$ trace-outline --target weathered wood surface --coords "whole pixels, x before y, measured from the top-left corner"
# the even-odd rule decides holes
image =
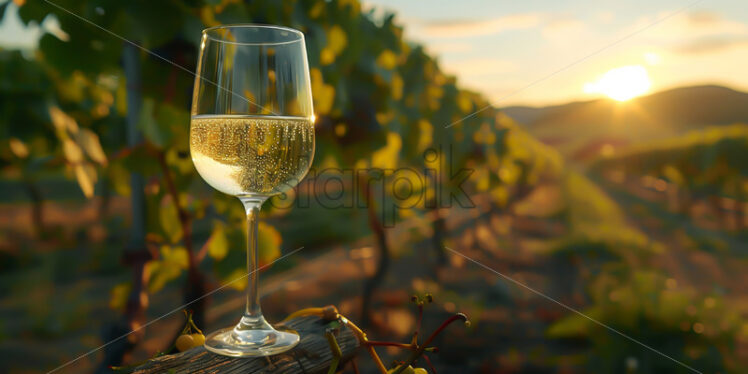
[[[223,374],[236,373],[326,373],[329,368],[333,356],[325,336],[325,332],[329,324],[317,316],[294,318],[281,325],[297,331],[301,338],[300,343],[291,351],[275,356],[252,358],[235,358],[222,356],[206,351],[204,347],[200,347],[176,354],[159,357],[149,361],[135,369],[134,373],[140,374],[153,373],[219,373]],[[346,325],[337,329],[336,338],[343,354],[339,367],[354,356],[359,346],[358,340],[353,333]]]

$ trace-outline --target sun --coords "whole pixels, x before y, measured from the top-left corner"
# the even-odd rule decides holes
[[[633,65],[616,68],[611,70],[602,75],[597,81],[589,82],[584,85],[584,93],[598,93],[603,94],[617,101],[625,101],[641,95],[647,92],[651,85],[647,71],[642,65]]]

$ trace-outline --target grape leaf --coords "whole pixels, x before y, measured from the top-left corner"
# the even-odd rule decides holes
[[[110,296],[109,307],[115,310],[124,311],[132,286],[130,282],[125,282],[116,285],[110,292]]]
[[[87,198],[93,197],[94,191],[94,185],[97,180],[97,173],[95,167],[89,163],[86,162],[82,163],[78,163],[74,165],[74,170],[76,179],[82,191]]]
[[[262,266],[271,262],[281,256],[281,251],[280,247],[282,240],[280,233],[272,226],[261,221],[258,226],[258,248],[259,266]]]
[[[164,235],[172,243],[177,243],[183,236],[183,232],[181,224],[178,217],[178,211],[174,202],[171,198],[171,196],[167,196],[162,199],[159,209],[159,222]]]
[[[155,293],[162,289],[168,282],[177,278],[182,274],[183,270],[187,270],[189,262],[187,250],[183,247],[179,246],[174,247],[167,245],[163,245],[160,249],[160,259],[149,261],[146,265],[144,269],[149,280],[148,289],[150,293]]]
[[[88,129],[82,128],[78,134],[77,141],[85,151],[89,158],[101,165],[107,165],[107,158],[102,147],[100,143],[99,138],[94,132]]]
[[[154,144],[162,148],[167,146],[171,141],[173,137],[173,134],[168,126],[164,122],[158,121],[154,115],[155,103],[153,99],[148,98],[143,101],[140,115],[139,126],[146,138]]]
[[[213,230],[210,237],[208,244],[208,254],[214,259],[219,261],[226,257],[229,249],[229,243],[226,235],[226,231],[223,223],[219,221],[214,221]]]

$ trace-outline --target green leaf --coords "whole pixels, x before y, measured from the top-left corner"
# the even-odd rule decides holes
[[[179,220],[177,207],[170,196],[166,196],[161,202],[159,212],[159,221],[163,232],[167,239],[172,243],[177,243],[182,238],[183,234],[181,223]]]
[[[116,193],[122,196],[129,196],[131,191],[130,180],[131,173],[126,169],[123,161],[117,161],[119,162],[114,162],[106,169],[107,171],[110,183]]]
[[[93,75],[103,71],[118,69],[121,50],[121,42],[104,33],[93,32],[91,26],[68,14],[64,14],[59,17],[61,27],[68,35],[67,40],[63,41],[51,34],[44,34],[39,41],[39,48],[45,60],[53,64],[58,71],[64,76],[68,76],[79,70],[86,74]]]
[[[137,40],[147,48],[152,49],[174,40],[181,27],[185,15],[179,2],[139,0],[130,0],[132,1],[121,2],[125,15],[121,20],[122,24],[120,26],[126,30],[126,37],[131,40]]]
[[[116,285],[111,291],[110,295],[109,308],[116,310],[124,310],[131,290],[132,286],[130,282],[125,282]]]
[[[224,283],[232,280],[239,276],[246,274],[246,237],[244,231],[244,225],[224,225],[223,228],[227,243],[227,254],[222,258],[214,262],[213,270],[217,277]],[[238,290],[242,290],[246,285],[246,280],[234,282],[231,286]]]
[[[140,146],[136,147],[123,158],[123,167],[129,172],[139,173],[144,176],[150,176],[161,173],[161,169],[158,163],[154,160],[152,155],[147,151],[146,147]]]
[[[29,155],[29,151],[28,147],[22,140],[15,138],[10,138],[8,142],[8,146],[13,154],[20,159],[26,159]]]
[[[242,291],[246,288],[247,284],[246,277],[247,274],[245,269],[240,269],[235,269],[229,274],[223,278],[222,282],[232,288],[238,291]]]
[[[561,338],[584,337],[589,336],[589,329],[592,328],[588,319],[576,314],[572,314],[567,316],[556,322],[548,329],[546,335],[552,338]],[[584,312],[585,315],[600,320],[602,316],[602,310],[598,307],[593,307]]]
[[[259,262],[260,266],[267,264],[280,257],[281,253],[280,247],[282,240],[280,233],[273,227],[261,221],[258,228],[258,244]]]
[[[332,85],[326,84],[323,79],[321,71],[319,69],[313,68],[310,73],[311,75],[311,85],[313,93],[314,105],[315,109],[318,114],[327,114],[332,110],[335,97],[335,89]]]
[[[229,249],[229,243],[226,235],[226,231],[224,225],[221,221],[214,221],[213,231],[210,237],[208,244],[208,254],[216,260],[221,260],[226,257]]]
[[[170,140],[185,148],[189,147],[189,132],[190,116],[187,107],[179,107],[166,103],[162,103],[157,106],[155,112],[155,121],[170,134]]]
[[[95,167],[86,161],[85,163],[79,163],[74,166],[74,170],[76,179],[82,191],[87,198],[93,197],[94,191],[94,185],[97,180],[97,173]]]
[[[224,247],[216,249],[221,258],[217,258],[213,269],[223,282],[228,282],[239,276],[246,273],[246,245],[247,239],[244,225],[237,225],[237,227],[231,227],[222,223],[218,226],[214,226],[214,230],[211,236],[211,240],[218,238],[218,244]],[[281,235],[275,228],[261,221],[258,228],[258,245],[259,267],[267,264],[278,258],[281,254]],[[231,286],[239,290],[244,288],[246,282],[238,281]],[[215,250],[209,247],[209,251]],[[215,236],[218,230],[218,236]],[[211,253],[211,257],[215,257]]]
[[[172,265],[180,269],[187,269],[189,264],[188,255],[187,251],[184,247],[180,246],[171,247],[166,245],[161,247],[161,256],[162,262]]]
[[[393,51],[389,50],[384,50],[377,58],[376,62],[378,66],[382,67],[388,70],[394,69],[397,64],[397,55]]]
[[[171,142],[173,135],[170,130],[169,126],[157,120],[154,112],[155,106],[154,99],[148,98],[143,101],[140,115],[139,126],[146,138],[152,143],[160,147],[164,148]]]
[[[80,146],[75,142],[72,139],[67,138],[63,139],[62,138],[63,152],[66,160],[70,163],[76,164],[83,161],[83,152]]]
[[[399,155],[402,145],[402,139],[397,133],[391,132],[387,134],[387,142],[386,146],[372,154],[372,167],[383,169],[395,169],[397,166]]]
[[[188,268],[189,263],[187,250],[183,247],[179,246],[173,247],[165,245],[160,248],[160,259],[148,262],[144,270],[149,280],[148,289],[150,293],[155,293],[162,289],[168,282],[177,278],[181,275],[184,270]]]
[[[100,142],[98,135],[88,129],[84,128],[79,131],[76,141],[91,159],[100,165],[107,165],[107,158]]]

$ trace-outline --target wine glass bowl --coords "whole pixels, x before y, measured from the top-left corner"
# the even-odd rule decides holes
[[[230,116],[198,116],[192,117],[190,143],[192,159],[200,175],[214,188],[226,194],[237,196],[270,196],[285,192],[299,183],[310,167],[314,152],[314,127],[311,119],[299,117],[228,115]]]
[[[273,355],[290,349],[299,342],[298,334],[275,330],[263,317],[259,304],[258,281],[257,229],[260,206],[271,196],[285,192],[297,185],[309,169],[314,155],[315,137],[310,78],[303,34],[296,30],[279,26],[246,24],[213,27],[203,31],[192,103],[190,134],[190,153],[197,171],[206,182],[218,191],[238,197],[244,205],[247,215],[248,229],[247,284],[247,305],[238,325],[214,332],[206,337],[205,348],[213,352],[234,357]]]

